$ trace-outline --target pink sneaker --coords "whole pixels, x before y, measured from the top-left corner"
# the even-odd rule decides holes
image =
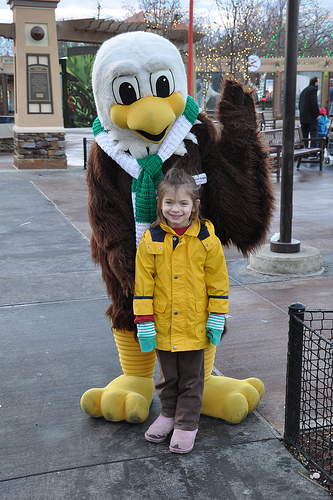
[[[175,419],[173,418],[164,417],[163,415],[159,415],[159,416],[148,429],[145,434],[145,439],[150,442],[156,443],[160,443],[166,440],[167,436],[170,434],[173,429]]]
[[[198,429],[191,431],[182,430],[178,429],[174,429],[174,431],[171,439],[169,448],[171,452],[180,454],[184,454],[189,453],[193,449],[197,432],[198,432]]]

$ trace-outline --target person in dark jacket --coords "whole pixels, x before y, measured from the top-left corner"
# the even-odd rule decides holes
[[[299,102],[300,116],[300,120],[302,131],[303,137],[306,138],[310,137],[312,138],[317,137],[318,121],[320,117],[320,113],[317,99],[317,95],[319,84],[319,77],[312,77],[309,82],[308,86],[301,91]],[[315,142],[311,146],[315,147]]]

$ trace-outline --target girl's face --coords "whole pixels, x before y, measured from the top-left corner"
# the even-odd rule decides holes
[[[194,213],[194,207],[193,202],[190,196],[185,189],[180,187],[179,189],[171,188],[167,189],[162,200],[161,207],[162,213],[167,222],[169,226],[173,228],[177,228],[184,227],[189,224],[190,218],[193,211]],[[198,206],[201,200],[196,200]]]

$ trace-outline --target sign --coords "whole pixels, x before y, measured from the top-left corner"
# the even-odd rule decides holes
[[[28,101],[28,105],[29,113],[32,108],[36,112],[43,112],[43,105],[48,105],[47,108],[52,113],[52,100],[51,79],[49,55],[33,55],[29,54],[27,58],[28,63],[27,66],[27,79]],[[36,104],[42,106],[37,108],[36,109]],[[33,108],[32,105],[35,105]]]
[[[259,69],[261,65],[261,61],[259,57],[256,55],[250,55],[248,58],[248,71],[251,72],[255,72]]]
[[[51,101],[50,85],[50,78],[49,69],[47,66],[35,65],[28,68],[28,78],[29,98],[29,102],[36,103],[41,102],[46,103]]]

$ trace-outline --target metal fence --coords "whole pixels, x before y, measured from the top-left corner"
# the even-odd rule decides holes
[[[94,141],[94,139],[91,139],[83,138],[83,147],[84,165],[84,169],[86,169],[88,156],[89,154],[90,149]]]
[[[285,422],[285,431],[284,436],[287,442],[293,445],[322,471],[329,479],[333,481],[333,391],[332,387],[333,379],[333,310],[307,310],[303,304],[295,303],[289,307],[289,332],[287,376]]]

